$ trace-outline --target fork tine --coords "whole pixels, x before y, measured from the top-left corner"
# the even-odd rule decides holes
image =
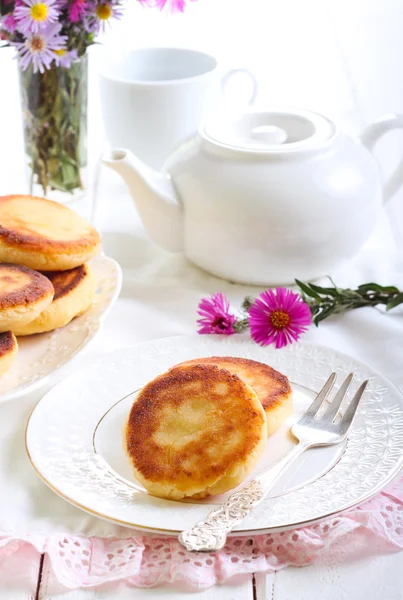
[[[351,401],[340,422],[338,425],[340,434],[344,435],[347,433],[351,425],[363,394],[370,380],[365,380],[361,385],[357,391],[355,395]]]
[[[323,421],[328,421],[332,422],[336,416],[344,399],[345,398],[355,373],[350,373],[345,380],[338,391],[322,417]]]
[[[329,394],[333,386],[336,379],[336,373],[332,373],[316,397],[307,410],[304,414],[302,418],[306,416],[309,417],[314,417]]]

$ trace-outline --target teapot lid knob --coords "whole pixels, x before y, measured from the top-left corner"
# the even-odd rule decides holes
[[[199,132],[202,138],[216,145],[237,151],[262,152],[284,152],[294,150],[311,148],[331,139],[336,132],[336,127],[330,119],[314,112],[296,109],[286,110],[258,111],[251,109],[239,114],[217,114],[207,119],[200,127]]]
[[[269,144],[282,144],[287,141],[288,137],[287,132],[283,129],[274,125],[261,125],[263,126],[258,126],[251,130],[250,134],[252,138],[265,142]]]

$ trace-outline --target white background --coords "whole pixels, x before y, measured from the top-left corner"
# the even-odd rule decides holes
[[[114,23],[102,40],[105,45],[124,49],[148,46],[174,46],[195,48],[214,54],[224,67],[244,66],[254,71],[259,83],[258,105],[267,108],[274,104],[294,105],[320,111],[334,118],[347,132],[358,134],[366,124],[386,113],[403,111],[403,0],[205,0],[189,1],[185,14],[162,14],[157,10],[143,7],[135,0],[126,0],[124,19]],[[0,191],[4,192],[17,181],[21,187],[20,164],[22,149],[16,64],[11,49],[0,49]],[[90,146],[98,152],[102,139],[102,125],[97,98],[96,63],[103,58],[99,46],[91,48],[92,68],[92,83],[90,97]],[[403,153],[403,132],[389,134],[379,145],[379,154],[385,174],[391,170]],[[402,194],[393,200],[387,208],[393,213],[397,231],[403,232]],[[12,152],[15,156],[14,166],[8,160]]]

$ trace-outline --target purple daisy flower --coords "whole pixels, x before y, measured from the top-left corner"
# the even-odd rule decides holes
[[[114,2],[111,0],[106,0],[100,2],[94,1],[89,5],[87,13],[88,17],[87,22],[87,30],[97,35],[101,31],[105,31],[106,27],[106,24],[110,24],[111,19],[118,19],[123,16],[123,12],[119,2]]]
[[[261,293],[249,309],[249,321],[251,336],[255,341],[263,346],[274,343],[276,348],[280,348],[299,339],[300,335],[308,329],[312,321],[310,309],[308,305],[304,303],[300,295],[284,288],[277,288],[273,290],[270,289]]]
[[[14,13],[17,23],[17,27],[20,32],[25,34],[32,33],[36,33],[46,28],[48,25],[57,21],[59,14],[57,8],[57,0],[22,0],[22,5],[16,7]]]
[[[57,23],[51,25],[45,30],[35,33],[28,33],[24,42],[13,42],[12,44],[17,48],[18,52],[19,62],[22,69],[26,70],[31,63],[35,72],[39,71],[43,73],[45,69],[49,69],[52,62],[55,58],[55,51],[61,50],[65,48],[67,37],[59,35],[61,29],[61,25]]]
[[[77,60],[78,56],[78,52],[76,49],[69,51],[64,49],[54,50],[54,55],[55,65],[58,67],[70,68],[73,61]]]
[[[226,297],[221,293],[216,293],[207,298],[202,299],[198,306],[198,313],[201,318],[196,322],[201,326],[197,333],[202,334],[217,334],[230,335],[235,333],[234,326],[236,322],[236,317],[229,312],[230,306]]]

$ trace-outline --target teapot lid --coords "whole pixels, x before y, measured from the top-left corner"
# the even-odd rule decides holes
[[[331,120],[319,114],[304,110],[293,109],[289,110],[260,111],[250,110],[233,115],[229,114],[217,114],[207,119],[201,126],[199,132],[202,137],[212,143],[226,148],[240,151],[263,152],[283,152],[301,149],[305,149],[322,144],[332,138],[336,132],[336,126]]]

